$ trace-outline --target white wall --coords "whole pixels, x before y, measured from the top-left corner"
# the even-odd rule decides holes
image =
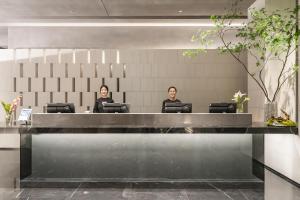
[[[264,149],[265,153],[265,164],[275,170],[300,184],[300,139],[298,135],[282,135],[266,134],[264,138],[265,140],[265,145]],[[280,114],[280,108],[282,108],[288,112],[295,121],[297,109],[296,108],[296,89],[295,80],[283,86],[278,98],[278,114]],[[248,76],[248,92],[251,100],[248,105],[249,112],[253,113],[253,121],[263,121],[263,107],[265,99],[262,93],[253,81]],[[282,9],[286,7],[292,8],[295,6],[293,1],[265,0],[257,0],[253,6],[259,8],[264,7],[268,10]],[[271,70],[267,72],[268,76],[264,76],[268,83],[267,87],[274,91],[275,81],[278,73],[278,64],[273,62],[271,64],[272,72]],[[254,66],[254,61],[248,55],[248,67]],[[295,55],[291,55],[289,62],[291,63],[295,63]],[[299,84],[298,89],[299,91]]]

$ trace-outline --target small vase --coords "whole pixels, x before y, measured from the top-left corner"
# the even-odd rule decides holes
[[[264,120],[265,122],[272,117],[277,117],[277,102],[268,102],[264,104]]]
[[[5,116],[5,120],[6,126],[12,126],[13,119],[13,115],[11,114],[6,114]]]
[[[237,104],[236,112],[239,113],[244,113],[244,106],[241,102],[241,104]]]

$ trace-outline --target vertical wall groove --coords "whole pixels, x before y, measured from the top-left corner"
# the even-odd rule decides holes
[[[20,73],[19,77],[22,78],[24,77],[24,64],[22,63],[19,64],[19,69]]]
[[[13,79],[13,91],[16,92],[17,92],[17,79],[15,76]]]
[[[28,92],[31,92],[31,78],[29,76],[28,81]]]
[[[53,103],[53,92],[50,92],[50,103]]]
[[[38,63],[35,63],[35,78],[38,78],[39,76],[39,67]]]
[[[65,63],[65,78],[68,78],[68,73],[69,75],[68,70],[68,63]]]
[[[38,107],[38,92],[35,92],[35,104],[34,102],[35,107]]]
[[[72,78],[72,92],[75,92],[75,78]]]
[[[57,78],[57,91],[60,92],[61,90],[61,79],[59,78]]]
[[[50,76],[52,79],[54,75],[53,74],[53,63],[50,63]]]
[[[43,87],[42,85],[43,89],[43,92],[46,92],[46,78],[44,76],[43,81]]]

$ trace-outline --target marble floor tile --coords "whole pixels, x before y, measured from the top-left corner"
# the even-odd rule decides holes
[[[125,189],[123,193],[123,197],[126,199],[131,200],[189,200],[186,191],[183,189],[143,189],[140,188],[136,189]]]
[[[188,189],[186,190],[187,194],[189,200],[232,200],[230,196],[226,194],[224,194],[224,192],[219,191],[215,189]]]
[[[123,191],[123,189],[105,188],[91,188],[87,189],[79,189],[74,192],[67,200],[122,200],[124,199],[122,195]]]
[[[74,193],[75,189],[66,189],[60,188],[62,189],[54,188],[27,188],[29,189],[24,189],[16,199],[23,200],[65,200],[69,197]]]
[[[259,189],[226,189],[221,191],[223,192],[227,195],[234,200],[264,200],[264,191]]]

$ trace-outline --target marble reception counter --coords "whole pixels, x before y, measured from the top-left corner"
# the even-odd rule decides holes
[[[190,182],[197,183],[205,181],[256,183],[261,182],[257,167],[256,157],[263,158],[264,150],[264,134],[298,134],[298,127],[268,127],[261,123],[253,123],[251,114],[208,114],[196,113],[192,114],[33,114],[31,126],[0,127],[0,133],[20,133],[21,149],[20,159],[21,167],[21,186],[28,187],[42,185],[46,187],[59,184],[70,184],[88,182],[105,184],[109,183],[113,185],[119,183],[166,182],[170,183],[181,182]]]

